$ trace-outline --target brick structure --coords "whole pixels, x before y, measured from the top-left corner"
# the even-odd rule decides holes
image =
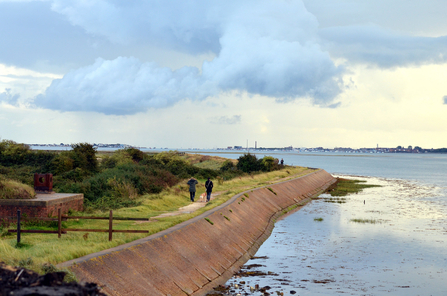
[[[29,217],[48,217],[57,216],[58,210],[60,207],[65,215],[70,209],[76,211],[83,211],[83,202],[84,198],[83,194],[71,193],[55,193],[53,194],[37,194],[35,199],[0,199],[0,219],[9,219],[17,216],[17,210],[20,209],[22,216]]]

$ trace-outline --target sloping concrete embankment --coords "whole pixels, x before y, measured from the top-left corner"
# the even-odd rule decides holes
[[[226,203],[197,217],[164,231],[127,244],[60,264],[58,267],[67,267],[74,272],[80,281],[95,282],[104,287],[104,292],[111,295],[183,295],[204,295],[214,287],[225,282],[254,254],[271,233],[275,219],[281,215],[283,209],[296,204],[302,204],[312,197],[319,194],[336,181],[334,178],[324,170],[320,170],[293,180],[246,192],[247,196],[242,193],[235,196]]]

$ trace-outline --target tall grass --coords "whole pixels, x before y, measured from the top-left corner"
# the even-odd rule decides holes
[[[36,197],[36,194],[34,190],[31,186],[16,181],[10,180],[4,180],[0,179],[0,199],[32,199]]]

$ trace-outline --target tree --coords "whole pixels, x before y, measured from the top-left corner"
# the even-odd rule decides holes
[[[2,140],[0,143],[0,163],[3,165],[8,166],[22,164],[26,161],[28,157],[27,157],[30,153],[30,149],[28,145],[15,142],[11,140]]]
[[[78,167],[85,170],[93,173],[98,171],[98,162],[96,156],[96,149],[91,144],[87,143],[80,143],[71,145],[72,149],[72,156],[74,163],[74,168]]]
[[[238,159],[237,168],[242,171],[248,173],[258,171],[260,170],[260,164],[255,154],[253,154],[248,153],[241,156]]]

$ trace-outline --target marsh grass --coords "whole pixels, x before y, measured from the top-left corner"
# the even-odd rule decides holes
[[[345,198],[323,198],[324,202],[333,203],[340,203],[338,204],[346,203],[347,201],[347,199]]]
[[[367,188],[377,187],[381,187],[381,185],[366,184],[365,185],[366,181],[360,180],[354,180],[339,178],[337,183],[336,186],[330,188],[327,192],[328,193],[332,196],[345,196],[349,194],[352,194],[360,192],[364,189]]]
[[[366,219],[354,218],[356,219],[352,219],[349,221],[357,223],[370,224],[374,224],[381,223],[380,221],[373,219]]]
[[[314,221],[321,222],[324,220],[323,218],[319,217],[318,218],[314,218]]]
[[[113,240],[109,243],[107,233],[101,233],[75,232],[69,232],[60,238],[55,234],[42,234],[22,233],[22,247],[16,248],[16,236],[8,234],[6,230],[16,228],[15,224],[8,225],[4,224],[0,225],[0,231],[3,235],[0,239],[0,257],[6,264],[17,266],[21,262],[25,262],[30,257],[33,261],[28,263],[28,268],[40,273],[45,273],[45,267],[49,264],[56,265],[63,262],[136,240],[161,231],[188,220],[224,203],[236,194],[268,184],[284,181],[283,172],[278,171],[256,175],[239,177],[222,183],[214,182],[213,194],[220,193],[217,197],[213,199],[202,208],[192,213],[153,219],[148,222],[132,221],[114,221],[113,229],[121,229],[148,230],[150,234],[113,233]],[[190,204],[188,188],[185,180],[176,185],[157,194],[149,194],[137,197],[132,197],[137,206],[113,210],[113,217],[150,218],[161,214],[175,211],[182,207]],[[108,229],[108,220],[96,220],[70,219],[63,223],[63,228]],[[22,229],[56,230],[58,226],[54,223],[33,222],[23,225]],[[292,179],[309,173],[308,168],[294,167],[289,169],[288,179]],[[70,213],[74,216],[99,216],[108,217],[108,212],[91,209],[87,212],[80,212]],[[204,180],[200,180],[196,190],[199,195],[205,191]]]

